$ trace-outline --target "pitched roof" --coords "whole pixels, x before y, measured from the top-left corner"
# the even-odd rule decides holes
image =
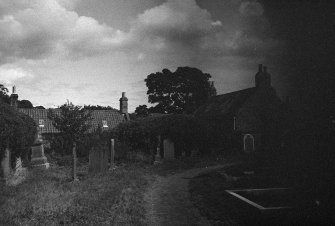
[[[98,128],[98,126],[102,126],[104,120],[105,121],[106,121],[108,127],[101,129],[110,129],[115,127],[124,120],[124,116],[122,114],[115,110],[93,110],[92,113],[92,118],[91,124],[92,126],[90,130],[91,132]],[[59,133],[59,129],[58,131],[53,125],[51,121],[47,116],[48,109],[35,109],[37,108],[31,109],[19,108],[18,111],[26,114],[30,116],[35,122],[38,126],[40,120],[44,120],[44,127],[42,127],[42,133]],[[60,115],[61,111],[60,109],[51,109],[55,115]]]
[[[196,110],[194,114],[197,116],[206,115],[212,115],[223,114],[221,115],[233,114],[235,115],[239,109],[247,100],[250,97],[255,93],[256,89],[255,86],[254,88],[250,88],[225,94],[215,96],[210,99],[207,103]]]

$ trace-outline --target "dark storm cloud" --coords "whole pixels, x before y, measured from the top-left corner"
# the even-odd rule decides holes
[[[305,112],[315,112],[312,114],[334,114],[335,105],[334,100],[334,90],[335,84],[334,71],[335,59],[332,52],[335,38],[335,13],[332,1],[319,1],[309,2],[293,0],[291,1],[280,1],[271,0],[267,1],[263,1],[266,15],[270,22],[275,36],[285,43],[285,48],[281,49],[281,55],[273,58],[276,62],[280,64],[280,69],[286,80],[288,80],[288,89],[292,98],[299,104],[304,105]]]

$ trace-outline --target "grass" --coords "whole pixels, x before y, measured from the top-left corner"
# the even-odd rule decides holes
[[[18,186],[13,187],[0,185],[0,225],[112,225],[147,225],[145,217],[145,205],[143,197],[146,190],[154,179],[156,175],[165,176],[180,172],[187,169],[204,167],[227,162],[222,157],[194,158],[185,158],[152,166],[140,163],[133,163],[119,164],[116,169],[108,172],[94,175],[89,175],[87,162],[81,160],[78,163],[78,170],[79,182],[72,182],[70,177],[71,173],[71,158],[67,157],[55,159],[50,156],[48,159],[53,167],[47,170],[30,170],[28,177],[23,183]]]
[[[143,206],[143,194],[150,181],[150,170],[137,164],[133,164],[128,166],[120,167],[115,170],[92,176],[85,174],[85,168],[80,174],[80,182],[72,182],[69,177],[70,173],[70,168],[66,167],[50,169],[46,171],[31,171],[28,179],[19,186],[13,187],[4,186],[0,187],[0,225],[145,225],[145,214]]]
[[[215,156],[196,157],[188,158],[184,158],[178,159],[171,161],[165,161],[164,164],[158,164],[153,166],[153,172],[161,176],[166,176],[184,171],[189,169],[196,168],[202,168],[210,166],[212,166],[220,164],[224,164],[228,162],[232,162],[233,160],[229,157],[225,157],[219,155]]]

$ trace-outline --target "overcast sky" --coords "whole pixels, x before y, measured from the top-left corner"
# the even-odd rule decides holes
[[[129,99],[130,113],[140,104],[147,104],[146,87],[144,81],[147,75],[167,68],[174,71],[178,66],[187,66],[196,67],[211,74],[219,95],[225,93],[254,86],[254,76],[260,63],[266,64],[272,76],[273,84],[280,96],[285,96],[285,81],[282,77],[280,66],[274,59],[282,52],[285,42],[276,37],[271,24],[266,15],[266,10],[260,2],[253,0],[247,1],[241,0],[113,0],[0,0],[0,82],[9,87],[16,84],[19,99],[28,99],[36,106],[54,107],[65,103],[67,99],[78,105],[90,104],[118,107],[121,92],[126,92]]]

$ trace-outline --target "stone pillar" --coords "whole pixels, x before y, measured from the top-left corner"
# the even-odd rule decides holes
[[[114,160],[115,158],[115,140],[113,139],[111,139],[111,148],[110,153],[111,157],[109,158],[111,158],[110,163],[110,169],[113,169],[115,166]]]
[[[175,159],[175,155],[174,142],[172,140],[168,139],[164,139],[163,143],[164,149],[164,159],[169,160],[173,160]]]
[[[4,181],[6,183],[11,173],[10,158],[10,150],[11,149],[7,148],[5,149],[5,153],[1,161],[0,176],[0,180]]]
[[[35,143],[32,147],[31,164],[32,167],[37,167],[43,169],[48,169],[50,165],[47,161],[47,159],[44,153],[44,146],[43,146],[41,133],[39,131],[37,139]]]
[[[161,137],[161,136],[156,137],[158,138],[158,144],[156,150],[157,150],[155,158],[154,164],[158,164],[162,162],[162,158],[160,154]]]
[[[48,169],[50,165],[49,164],[45,155],[44,154],[44,147],[42,143],[37,143],[32,146],[32,147],[31,166],[33,167],[37,167],[43,169]]]
[[[77,174],[77,156],[76,149],[77,151],[76,146],[77,148],[75,141],[72,148],[72,156],[73,160],[72,164],[73,162],[72,171],[72,177],[74,181],[78,181]]]

